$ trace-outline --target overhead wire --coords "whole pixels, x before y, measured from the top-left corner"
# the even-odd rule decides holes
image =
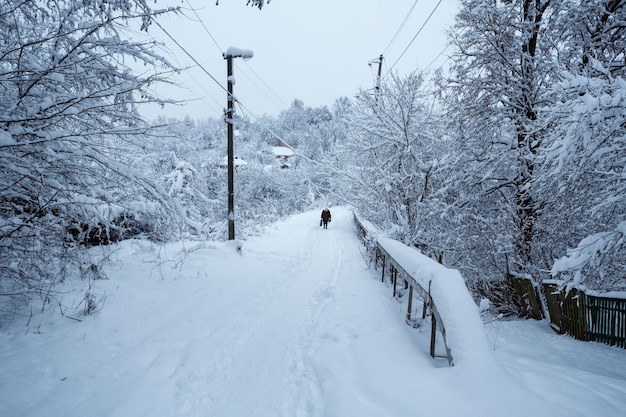
[[[252,72],[267,88],[285,107],[289,107],[289,106],[268,84],[264,81],[262,77],[258,75],[250,65],[248,62],[244,61],[246,65]]]
[[[152,21],[173,41],[192,61],[206,74],[223,90],[228,94],[229,94],[228,90],[224,86],[194,57],[162,26],[156,19]]]
[[[283,144],[287,147],[294,152],[294,154],[299,156],[312,162],[316,164],[320,163],[301,153],[284,139],[270,128],[266,126],[263,128],[266,130]],[[261,119],[251,111],[242,103],[238,101],[237,103],[241,108],[249,113],[257,122]]]
[[[203,97],[199,96],[191,89],[186,87],[187,90],[194,95],[208,107],[215,112],[219,114],[219,113],[223,112],[223,105],[214,97],[211,94],[204,86],[201,82],[200,82],[193,76],[191,72],[187,72],[187,74],[195,83],[206,95],[207,97],[211,98],[214,103],[218,106],[217,109],[211,104],[206,101]]]
[[[189,1],[190,0],[185,0],[190,10],[192,11],[196,18],[196,21],[199,22],[206,32],[219,51],[222,52],[223,50],[204,22],[197,12],[197,10],[193,7]],[[199,86],[204,90],[204,86],[196,80],[194,79]],[[215,98],[214,101],[219,104],[219,103]]]
[[[386,55],[389,49],[390,49],[397,39],[400,33],[403,29],[414,10],[419,0],[415,0],[411,8],[410,9],[399,27],[391,40],[383,51],[382,55]]]
[[[438,2],[427,18],[424,22],[420,27],[415,35],[400,55],[389,69],[387,73],[385,74],[384,78],[386,78],[400,60],[408,50],[430,20],[435,12],[441,4],[443,0],[439,0]]]
[[[231,94],[217,79],[200,64],[198,60],[194,57],[157,21],[155,19],[154,23],[191,59],[195,62],[197,66],[203,70],[212,80],[218,84],[220,88],[226,92],[229,96]],[[217,47],[221,50],[220,46],[215,39],[210,33],[204,24],[195,10],[191,8],[196,16],[212,39]],[[235,102],[239,104],[242,108],[249,112],[255,119],[259,119],[251,111],[240,102],[237,98],[233,96]],[[189,4],[188,0],[186,4]]]
[[[261,76],[256,73],[252,67],[245,60],[244,62],[247,67],[267,89],[267,91],[262,88],[256,82],[256,81],[246,74],[245,71],[242,71],[243,75],[252,82],[259,91],[263,94],[271,101],[280,109],[281,108],[281,104],[277,103],[274,97],[280,101],[283,106],[288,107],[288,106],[282,98],[265,82]],[[205,31],[209,36],[220,52],[223,52],[224,50],[219,44],[195,9],[194,9],[189,0],[185,0],[188,6],[195,16],[197,20],[202,26]],[[235,64],[240,71],[242,69],[239,65]],[[273,94],[274,98],[268,94],[268,91]]]
[[[154,19],[154,23],[198,66],[206,74],[223,90],[229,95],[231,95],[225,87],[201,64],[157,21]],[[219,45],[195,10],[191,6],[187,0],[187,4],[188,4],[219,50],[222,51],[222,49]],[[295,153],[299,154],[290,144],[268,127],[264,127],[268,132],[278,139]],[[257,116],[240,101],[234,96],[235,103],[239,105],[241,109],[247,111],[251,117],[258,121],[261,119]],[[304,155],[299,155],[314,162],[314,161]]]
[[[223,50],[211,33],[203,21],[200,17],[197,12],[189,2],[189,0],[186,0],[186,2],[196,17],[198,21],[203,27],[211,39],[217,47],[219,51],[223,51]]]
[[[267,92],[262,89],[251,77],[240,65],[236,64],[235,64],[237,71],[241,73],[245,77],[262,93],[279,109],[282,109],[283,107],[277,100],[267,94]],[[253,72],[254,72],[250,66],[246,67]],[[289,107],[287,106],[285,105],[285,107]]]
[[[450,45],[446,45],[441,51],[424,69],[424,71],[428,70],[444,53],[448,48],[449,50]],[[445,62],[446,62],[450,59],[449,57],[437,68],[441,68]]]
[[[228,94],[226,95],[232,95],[200,62],[169,33],[159,22],[155,20],[155,24],[183,51],[197,66],[199,68],[206,74],[223,90]],[[187,0],[187,4],[189,4],[191,9],[194,13],[213,41],[219,50],[221,51],[221,48],[204,23],[195,10],[191,6]],[[219,102],[207,92],[203,85],[196,80],[189,74],[190,77],[219,105]],[[233,95],[233,99],[237,102],[240,101]]]

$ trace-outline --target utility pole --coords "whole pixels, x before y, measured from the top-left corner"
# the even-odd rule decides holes
[[[381,75],[382,71],[383,55],[381,54],[378,61],[378,65],[377,82],[376,87],[377,93],[380,93]]]
[[[382,71],[383,55],[381,54],[378,58],[373,60],[369,62],[370,68],[372,63],[377,63],[378,65],[377,78],[376,83],[375,90],[375,97],[377,101],[378,97],[378,96],[380,92],[381,79]]]
[[[249,59],[253,57],[253,52],[248,50],[241,50],[231,47],[222,55],[227,61],[227,107],[225,120],[227,124],[228,179],[228,240],[235,240],[234,191],[234,159],[233,138],[234,128],[233,124],[234,108],[234,103],[235,99],[233,93],[234,78],[233,75],[233,58],[241,57],[245,59]]]
[[[232,56],[230,55],[224,57],[227,61],[227,109],[226,113],[227,133],[228,183],[228,240],[235,240],[234,210],[234,156],[233,135],[234,131],[233,120],[234,105],[233,86],[233,69]]]

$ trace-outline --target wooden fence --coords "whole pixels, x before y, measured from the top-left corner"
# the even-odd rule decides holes
[[[567,292],[560,288],[558,283],[543,283],[543,290],[550,317],[551,327],[558,333],[566,333],[579,340],[600,342],[626,349],[626,299],[604,297],[585,294],[582,290],[572,289]]]
[[[375,269],[380,264],[382,272],[380,281],[385,282],[387,275],[391,282],[393,290],[393,297],[397,297],[399,293],[398,288],[398,284],[399,280],[409,292],[408,297],[408,303],[406,317],[407,324],[414,325],[415,321],[413,317],[413,300],[415,295],[419,296],[423,302],[422,311],[422,320],[430,315],[431,321],[430,354],[433,358],[440,357],[447,358],[449,366],[453,366],[453,360],[451,350],[447,344],[445,327],[430,292],[430,283],[428,289],[424,288],[421,284],[416,281],[414,277],[403,268],[401,264],[390,255],[381,244],[371,237],[367,229],[355,213],[354,220],[357,228],[358,234],[368,249],[372,251],[375,258]],[[437,337],[437,331],[441,334],[441,339],[445,351],[445,355],[438,355],[436,351]]]

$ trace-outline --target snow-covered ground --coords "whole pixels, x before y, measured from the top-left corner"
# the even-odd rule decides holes
[[[0,417],[60,416],[119,417],[199,416],[502,416],[623,416],[626,409],[626,351],[594,343],[585,343],[554,334],[544,321],[491,322],[484,326],[490,354],[479,362],[462,360],[450,369],[444,359],[432,360],[428,354],[429,328],[415,329],[404,324],[405,301],[391,299],[391,289],[379,281],[379,272],[369,269],[363,259],[349,209],[333,208],[333,220],[327,231],[319,228],[318,212],[310,212],[276,223],[264,236],[246,241],[240,254],[232,244],[187,242],[161,246],[144,241],[127,241],[117,246],[107,270],[108,280],[97,281],[93,291],[106,302],[102,311],[75,321],[53,313],[34,317],[27,328],[19,321],[0,332]],[[83,293],[69,292],[65,300],[80,299]]]

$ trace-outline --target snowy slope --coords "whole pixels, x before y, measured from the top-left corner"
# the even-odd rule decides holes
[[[320,229],[318,212],[309,212],[275,224],[264,236],[245,242],[240,255],[231,244],[187,242],[160,246],[143,241],[128,241],[117,246],[107,272],[109,280],[96,282],[95,292],[107,298],[102,311],[79,322],[51,314],[36,317],[27,328],[18,323],[0,335],[0,416],[151,416],[499,416],[618,416],[626,409],[626,351],[554,335],[543,322],[490,323],[485,328],[492,352],[479,363],[471,362],[449,368],[445,360],[433,361],[428,355],[429,329],[414,329],[404,324],[404,304],[391,298],[391,290],[379,281],[378,271],[369,270],[362,257],[349,210],[335,207],[329,230]],[[66,297],[80,299],[83,293],[70,293]]]

